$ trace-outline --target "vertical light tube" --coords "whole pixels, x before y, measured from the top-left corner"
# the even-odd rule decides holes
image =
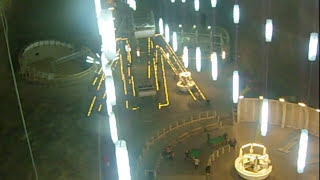
[[[109,126],[110,130],[111,138],[114,144],[115,143],[118,141],[118,137],[117,128],[115,114],[112,112],[111,111],[109,118]]]
[[[185,68],[188,68],[188,48],[185,46],[184,45],[183,52],[183,61]]]
[[[95,3],[96,17],[99,18],[101,11],[101,1],[99,0],[94,0]]]
[[[169,44],[170,38],[170,33],[168,24],[166,24],[165,27],[165,38],[166,42],[168,42]]]
[[[222,55],[222,59],[225,59],[226,57],[226,53],[223,49],[222,53],[221,57]]]
[[[301,132],[299,144],[298,158],[297,163],[297,171],[298,173],[302,173],[304,172],[306,156],[307,156],[308,137],[308,130],[304,129],[302,129]]]
[[[196,66],[197,72],[200,72],[201,70],[201,52],[200,47],[196,47]]]
[[[268,103],[268,99],[263,99],[263,101],[261,113],[261,134],[262,136],[266,136],[268,127],[268,121],[269,117],[268,116],[269,112]]]
[[[173,32],[172,41],[173,50],[176,52],[178,48],[177,37],[177,36],[176,32]]]
[[[239,91],[239,75],[238,71],[234,71],[233,74],[233,103],[238,103]]]
[[[211,0],[211,4],[212,8],[215,8],[217,4],[217,0]]]
[[[128,4],[130,8],[131,7],[135,12],[136,8],[136,1],[134,0],[128,0]]]
[[[271,42],[272,40],[273,28],[273,24],[272,19],[268,19],[266,20],[265,31],[265,41],[267,42]]]
[[[186,1],[187,0],[182,0],[182,3],[185,3]]]
[[[217,80],[218,74],[218,68],[217,57],[217,53],[215,52],[214,51],[211,55],[212,71],[212,78],[215,82]]]
[[[239,22],[240,16],[240,12],[239,5],[237,4],[235,4],[233,10],[233,19],[235,24],[238,24]]]
[[[171,0],[171,3],[174,3],[175,1],[176,0]]]
[[[105,83],[107,98],[107,104],[109,104],[113,106],[116,105],[116,96],[115,92],[114,81],[112,76],[106,76],[105,79]]]
[[[200,5],[200,4],[199,0],[194,0],[194,5],[195,11],[199,11]]]
[[[309,61],[315,61],[316,59],[318,47],[318,33],[312,32],[310,35],[309,43],[308,58]]]
[[[162,36],[164,33],[163,21],[162,18],[159,18],[159,32]]]
[[[130,169],[129,162],[129,158],[126,143],[124,140],[120,140],[115,143],[116,151],[116,158],[117,162],[118,176],[119,180],[131,180]]]

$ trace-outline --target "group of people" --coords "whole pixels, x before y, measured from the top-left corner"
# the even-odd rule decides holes
[[[191,159],[192,158],[194,162],[194,165],[195,169],[198,169],[200,161],[199,159],[194,157],[190,157],[190,151],[189,150],[185,150],[185,155],[184,160],[189,159]]]
[[[234,138],[233,140],[229,139],[228,144],[233,148],[235,148],[237,143],[236,139]]]
[[[190,154],[190,150],[185,150],[185,155],[184,160],[191,159],[193,160],[194,167],[195,169],[199,169],[200,161],[197,157],[191,157]],[[172,151],[171,146],[166,146],[168,147],[164,148],[162,155],[167,159],[173,160],[175,156],[175,153]],[[210,164],[209,166],[208,164],[205,169],[206,174],[210,174],[211,168]]]
[[[175,152],[172,151],[171,146],[167,146],[163,151],[163,156],[167,159],[173,160],[175,157]]]

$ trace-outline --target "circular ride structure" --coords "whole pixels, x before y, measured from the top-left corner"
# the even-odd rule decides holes
[[[58,41],[54,40],[45,40],[31,43],[22,50],[19,55],[20,71],[22,76],[27,80],[41,84],[45,84],[68,83],[73,82],[76,80],[81,80],[83,77],[93,73],[97,68],[96,64],[101,63],[95,60],[95,56],[91,51],[91,50],[85,47],[76,48],[71,44]]]
[[[269,156],[266,152],[266,149],[264,145],[253,143],[248,143],[250,144],[243,145],[240,149],[238,158],[236,158],[234,165],[238,173],[242,178],[250,180],[259,180],[266,179],[269,175],[271,173],[272,169],[271,160],[270,162]],[[257,149],[255,151],[254,148],[257,148],[262,149],[262,153],[261,154],[257,153]],[[243,150],[250,148],[248,153],[244,153]]]
[[[179,90],[183,92],[188,92],[189,88],[190,90],[195,86],[195,82],[192,80],[191,76],[191,72],[183,72],[179,74],[179,80],[177,84]]]

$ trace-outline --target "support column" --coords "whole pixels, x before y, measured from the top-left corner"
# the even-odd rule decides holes
[[[282,109],[283,109],[282,115],[281,128],[284,128],[285,127],[286,119],[286,103],[285,101],[282,105]]]
[[[310,115],[307,107],[305,107],[304,110],[306,118],[305,117],[306,120],[304,125],[304,129],[308,129],[310,117]]]
[[[245,100],[243,99],[242,99],[238,101],[237,110],[237,122],[235,123],[240,123],[241,108],[241,105],[244,103],[241,103]]]
[[[253,103],[252,114],[253,122],[257,121],[255,120],[256,114],[255,116],[256,110],[256,103],[257,105],[256,101],[252,101],[255,103]]]

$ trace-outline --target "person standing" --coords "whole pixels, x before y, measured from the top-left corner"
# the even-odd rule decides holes
[[[189,150],[185,150],[185,155],[184,159],[185,161],[188,157],[189,159]]]
[[[194,158],[194,163],[195,169],[198,169],[200,161],[198,158]]]
[[[211,172],[211,166],[209,165],[207,165],[205,169],[206,175],[208,176]]]

